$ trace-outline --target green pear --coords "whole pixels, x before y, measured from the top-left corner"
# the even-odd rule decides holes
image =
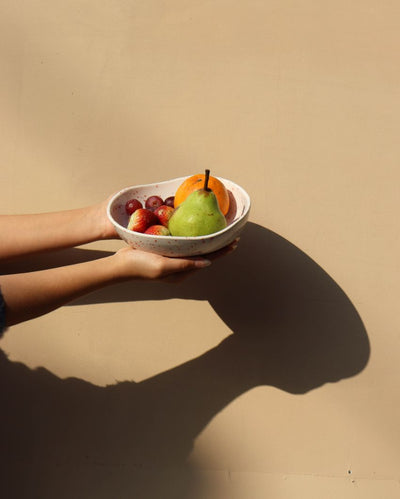
[[[213,192],[208,186],[209,170],[206,171],[204,187],[191,193],[176,209],[170,219],[168,226],[171,236],[193,237],[211,234],[223,229],[227,225],[225,217],[220,210],[217,198]]]

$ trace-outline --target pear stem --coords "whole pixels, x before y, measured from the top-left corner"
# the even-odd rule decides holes
[[[209,191],[211,190],[208,186],[209,178],[210,174],[210,170],[206,168],[205,173],[204,189],[205,191]]]

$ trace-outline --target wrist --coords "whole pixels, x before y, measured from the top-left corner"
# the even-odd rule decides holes
[[[104,233],[104,229],[103,224],[101,218],[101,213],[98,205],[93,205],[85,208],[85,226],[90,239],[93,241],[104,239],[103,235]]]
[[[106,201],[92,206],[88,208],[89,214],[90,222],[92,226],[93,234],[95,240],[101,240],[114,239],[119,238],[114,227],[108,218],[107,214],[107,210],[108,200]]]
[[[108,275],[110,281],[115,283],[124,281],[128,280],[132,278],[129,274],[129,266],[126,257],[123,253],[124,252],[120,250],[110,256],[106,257],[107,261]]]
[[[82,291],[85,293],[93,289],[98,289],[121,281],[123,277],[123,271],[119,262],[115,257],[115,255],[112,255],[97,259],[77,265],[81,267],[81,270],[77,269],[77,274],[82,284],[83,282],[83,287]]]

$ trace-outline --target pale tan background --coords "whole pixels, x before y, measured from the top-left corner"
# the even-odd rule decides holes
[[[4,497],[37,498],[319,499],[323,498],[392,499],[400,497],[400,372],[399,295],[400,9],[398,1],[249,1],[117,0],[0,1],[0,147],[1,213],[16,213],[58,210],[93,203],[128,185],[164,180],[209,169],[242,185],[252,197],[251,219],[236,253],[175,288],[146,284],[111,288],[44,317],[12,328],[0,343],[9,360],[2,359],[3,394],[2,425],[9,434],[1,450]],[[90,250],[114,251],[121,241],[94,244],[63,256],[69,259],[91,257]]]

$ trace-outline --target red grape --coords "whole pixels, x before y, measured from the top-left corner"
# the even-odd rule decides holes
[[[174,196],[170,196],[165,199],[163,204],[167,206],[175,207],[174,206]]]
[[[127,214],[130,215],[136,211],[138,209],[143,207],[141,202],[136,199],[131,199],[127,201],[125,205],[125,209]]]
[[[151,196],[145,200],[145,208],[149,209],[149,210],[153,211],[163,204],[163,202],[162,198],[156,195],[152,196]]]

